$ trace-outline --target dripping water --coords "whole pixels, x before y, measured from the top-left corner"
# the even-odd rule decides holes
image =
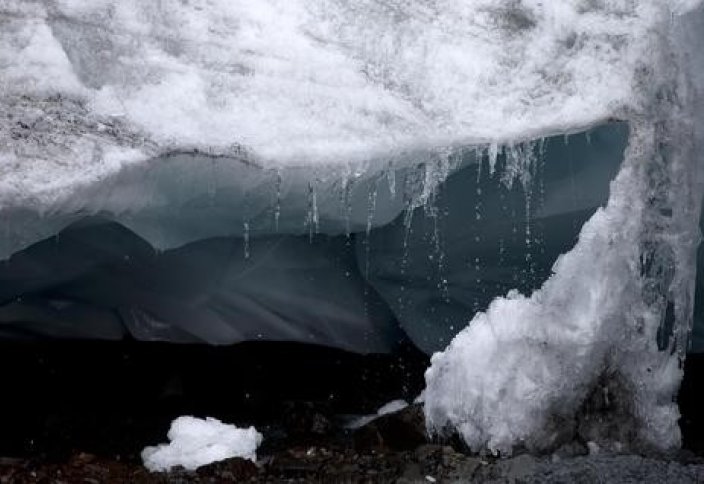
[[[278,233],[279,231],[279,223],[281,212],[281,207],[282,187],[283,179],[281,170],[277,168],[276,172],[275,187],[275,195],[274,218],[274,224],[275,232]]]
[[[352,204],[352,196],[355,180],[350,169],[350,171],[343,177],[342,188],[340,196],[340,203],[343,211],[343,215],[345,223],[345,234],[348,246],[351,242],[351,226]]]
[[[404,206],[405,204],[403,219],[404,230],[402,246],[402,252],[400,266],[400,275],[401,283],[399,287],[400,294],[398,299],[399,311],[399,317],[402,317],[405,306],[405,301],[404,296],[406,289],[405,283],[407,270],[409,261],[409,240],[412,233],[412,225],[418,190],[419,179],[419,175],[424,166],[421,165],[407,171],[404,178]]]
[[[307,226],[309,233],[309,242],[313,242],[313,237],[319,233],[319,218],[317,200],[317,194],[314,182],[312,181],[308,183],[308,209],[305,226]]]
[[[477,161],[477,172],[475,192],[476,196],[474,210],[474,220],[475,232],[474,241],[476,245],[476,254],[480,253],[482,239],[481,238],[482,231],[480,229],[482,221],[483,204],[482,177],[484,171],[482,170],[483,158],[481,155]],[[481,260],[479,256],[475,256],[472,261],[472,266],[475,276],[475,284],[480,288],[482,294],[486,294],[486,288],[482,281],[482,273]],[[473,304],[473,309],[475,313],[481,309],[479,300],[475,297]]]
[[[243,245],[244,259],[249,259],[250,255],[249,238],[250,240],[250,226],[248,221],[243,221]]]
[[[370,260],[371,232],[376,209],[378,186],[378,180],[375,180],[371,185],[369,190],[368,199],[367,216],[365,236],[365,279],[369,279]],[[367,289],[368,285],[365,285],[365,296]]]

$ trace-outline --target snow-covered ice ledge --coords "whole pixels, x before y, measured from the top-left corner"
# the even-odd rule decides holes
[[[631,123],[631,143],[622,170],[613,185],[610,202],[584,228],[577,247],[557,262],[554,276],[530,298],[514,294],[496,302],[435,359],[427,377],[426,411],[433,429],[455,426],[471,446],[508,452],[518,444],[541,450],[559,440],[547,424],[555,415],[568,420],[606,368],[619,374],[634,424],[631,441],[666,450],[678,445],[677,412],[672,400],[680,378],[679,362],[691,319],[698,213],[701,200],[699,126],[692,126],[702,65],[687,59],[701,14],[678,16],[699,6],[699,1],[566,0],[559,2],[502,0],[422,1],[401,5],[384,1],[287,1],[145,2],[8,1],[0,8],[0,214],[25,223],[6,225],[4,256],[56,230],[78,213],[132,212],[164,202],[123,192],[106,208],[104,194],[117,173],[177,154],[209,154],[182,159],[185,180],[214,157],[275,171],[301,168],[301,180],[319,178],[322,169],[329,185],[384,172],[390,162],[412,164],[469,146],[484,145],[494,154],[501,146],[554,134],[579,130],[615,117]],[[310,182],[295,182],[292,189],[301,200],[317,199]],[[669,316],[675,322],[671,338],[657,338]],[[426,184],[430,188],[448,172],[442,169]]]
[[[402,7],[376,0],[354,3],[326,0],[311,1],[161,2],[156,6],[140,2],[22,1],[4,2],[0,9],[0,209],[26,208],[53,213],[80,209],[96,212],[89,200],[74,200],[77,187],[98,184],[119,170],[170,153],[198,151],[256,164],[262,168],[340,166],[355,172],[383,170],[390,160],[412,160],[466,145],[514,142],[583,129],[610,118],[624,118],[638,98],[635,74],[650,50],[650,31],[663,13],[659,2],[560,2],[475,0],[459,2],[423,1]]]

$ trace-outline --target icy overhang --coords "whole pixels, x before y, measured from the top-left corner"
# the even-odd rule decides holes
[[[535,138],[558,132],[578,130],[623,113],[638,102],[638,71],[648,47],[648,31],[661,19],[665,7],[654,1],[563,2],[470,0],[460,2],[429,0],[403,4],[374,0],[353,3],[333,0],[279,1],[160,2],[154,5],[133,0],[92,2],[61,0],[52,2],[8,1],[0,9],[0,75],[5,112],[17,104],[14,95],[36,100],[39,116],[55,129],[46,143],[63,145],[63,156],[26,153],[29,141],[6,136],[13,123],[3,125],[4,164],[12,164],[30,157],[49,163],[37,173],[26,173],[20,189],[37,194],[72,184],[66,172],[52,173],[51,182],[43,178],[65,162],[84,172],[81,180],[110,173],[118,166],[173,151],[207,150],[219,155],[238,154],[262,166],[336,164],[384,160],[421,149]],[[77,110],[65,103],[58,113],[42,112],[41,102],[54,93],[77,102]],[[116,140],[101,132],[61,130],[63,111],[78,128],[118,129]],[[32,113],[9,112],[16,123]]]
[[[407,3],[370,0],[352,3],[337,0],[293,1],[170,1],[148,4],[134,0],[90,2],[59,0],[50,2],[10,0],[0,7],[0,211],[13,227],[0,252],[0,258],[55,232],[78,215],[106,212],[125,215],[180,202],[163,194],[189,191],[192,203],[206,203],[223,196],[253,215],[228,222],[228,231],[205,230],[210,236],[241,231],[259,212],[261,203],[227,190],[230,185],[248,185],[245,191],[256,192],[262,183],[279,183],[292,197],[280,203],[281,208],[315,204],[329,186],[376,179],[391,165],[403,167],[444,160],[468,146],[499,147],[554,134],[580,131],[612,118],[625,118],[642,103],[640,88],[655,26],[668,20],[669,8],[658,1],[560,1],[429,0]],[[168,234],[148,233],[150,224],[134,221],[135,227],[164,249],[194,239],[179,233],[180,220],[173,219]],[[366,203],[353,202],[343,225],[366,226]],[[262,175],[241,177],[243,164],[262,168]],[[309,227],[329,214],[311,212]],[[391,219],[402,207],[395,206],[385,217]],[[42,218],[45,230],[36,229],[36,218]],[[214,174],[221,186],[205,180]],[[58,223],[49,227],[45,214]]]
[[[2,258],[52,234],[85,215],[109,214],[163,249],[201,238],[233,234],[247,238],[260,219],[284,233],[365,231],[390,221],[404,209],[425,201],[454,167],[450,160],[465,149],[478,147],[492,159],[504,147],[510,150],[521,142],[582,130],[611,118],[630,119],[644,114],[643,98],[659,80],[650,57],[659,45],[659,27],[670,21],[672,2],[615,0],[599,1],[486,0],[397,2],[275,1],[160,2],[154,5],[135,1],[63,2],[9,1],[0,6],[0,211],[6,224]],[[418,182],[410,199],[393,197],[396,184],[387,174],[420,166]]]

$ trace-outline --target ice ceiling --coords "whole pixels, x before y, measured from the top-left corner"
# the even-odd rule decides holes
[[[419,151],[476,143],[502,143],[581,129],[612,117],[620,118],[641,102],[636,75],[654,40],[648,33],[666,13],[663,1],[598,1],[574,0],[557,2],[473,0],[463,1],[289,1],[165,1],[154,4],[135,1],[5,1],[0,8],[0,93],[4,109],[0,124],[0,203],[2,207],[28,205],[45,208],[71,195],[72,186],[95,183],[124,167],[168,152],[200,150],[241,159],[266,167],[383,162]],[[23,135],[22,125],[33,128]]]

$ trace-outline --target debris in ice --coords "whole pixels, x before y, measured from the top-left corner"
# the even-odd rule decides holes
[[[256,451],[263,438],[261,434],[253,427],[242,429],[230,424],[226,424],[214,418],[201,419],[189,416],[182,416],[172,422],[168,435],[170,443],[147,447],[143,450],[141,455],[145,467],[153,472],[163,472],[179,466],[190,471],[211,463],[235,457],[256,461]]]

